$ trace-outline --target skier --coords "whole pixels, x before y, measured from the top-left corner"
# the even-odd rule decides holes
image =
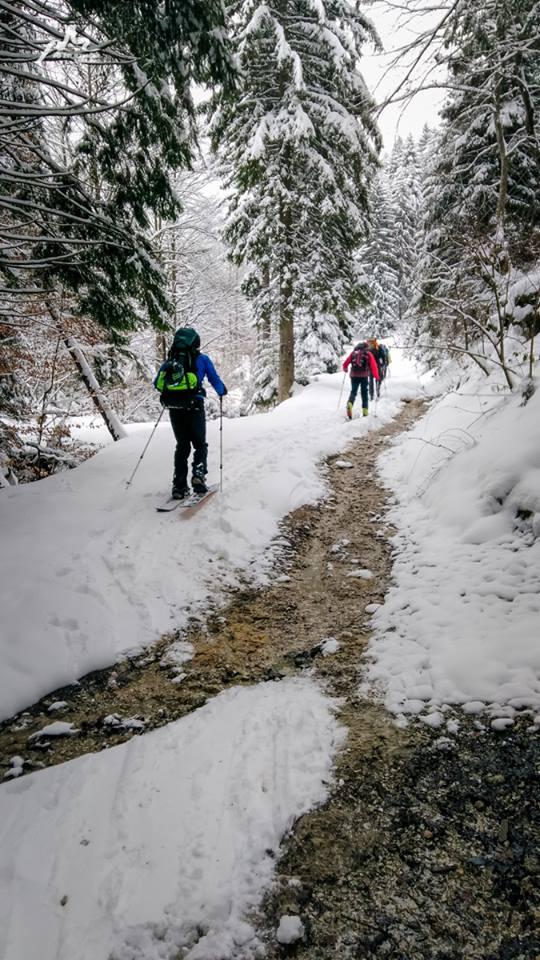
[[[161,403],[169,409],[171,423],[176,441],[172,495],[173,499],[181,500],[189,495],[188,477],[188,459],[193,445],[192,488],[195,493],[204,495],[208,490],[205,480],[207,472],[207,460],[206,423],[204,401],[206,392],[202,384],[205,376],[220,398],[227,394],[227,389],[220,378],[209,356],[200,352],[200,335],[192,328],[180,328],[176,333],[166,362],[161,366],[153,384],[161,393]]]
[[[377,364],[372,353],[369,349],[366,341],[361,341],[356,345],[351,353],[343,363],[343,370],[347,371],[350,365],[351,390],[346,408],[347,416],[351,420],[354,403],[359,387],[361,391],[363,417],[368,415],[368,384],[371,376],[378,382],[379,376]]]

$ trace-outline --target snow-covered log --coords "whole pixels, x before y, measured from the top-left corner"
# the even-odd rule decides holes
[[[105,398],[80,346],[74,337],[68,337],[64,339],[64,343],[75,363],[96,407],[103,418],[106,425],[114,440],[120,440],[127,436],[126,432],[118,417]]]

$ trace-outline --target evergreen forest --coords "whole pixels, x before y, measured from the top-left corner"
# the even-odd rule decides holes
[[[499,365],[509,389],[532,389],[540,296],[540,6],[533,0],[458,0],[433,6],[425,0],[402,0],[400,15],[418,23],[429,12],[430,20],[394,58],[402,77],[387,100],[406,104],[421,89],[439,84],[446,98],[437,121],[383,144],[378,121],[384,107],[362,73],[362,56],[382,49],[377,27],[381,3],[356,3],[351,0],[142,0],[134,4],[97,0],[2,0],[0,12],[0,240],[0,485],[35,479],[77,463],[85,455],[69,427],[70,418],[99,410],[115,440],[125,435],[124,424],[158,417],[160,406],[151,382],[177,327],[194,326],[230,388],[230,416],[272,408],[320,373],[339,371],[345,351],[360,337],[377,337],[399,346],[433,368],[449,357],[469,356],[486,375]]]

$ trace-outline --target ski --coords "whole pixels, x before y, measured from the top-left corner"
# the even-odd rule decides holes
[[[202,494],[193,494],[192,497],[188,498],[184,501],[181,501],[179,505],[184,508],[181,515],[185,518],[193,515],[206,501],[218,491],[218,484],[210,485],[206,492]]]
[[[182,508],[184,511],[196,507],[217,491],[219,485],[215,484],[210,486],[206,492],[202,494],[198,494],[193,492],[182,500],[178,500],[171,497],[156,507],[158,512],[171,512],[178,508]]]
[[[170,512],[175,510],[179,506],[181,501],[176,500],[171,497],[156,507],[157,512]]]

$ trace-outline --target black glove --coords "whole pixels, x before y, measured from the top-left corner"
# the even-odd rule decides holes
[[[228,391],[226,386],[224,384],[223,386],[223,391],[221,395],[222,397],[227,395]]]

